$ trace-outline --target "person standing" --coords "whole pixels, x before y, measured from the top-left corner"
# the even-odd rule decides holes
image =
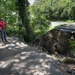
[[[1,35],[1,39],[3,43],[8,42],[6,38],[6,23],[2,17],[0,20],[0,25]]]

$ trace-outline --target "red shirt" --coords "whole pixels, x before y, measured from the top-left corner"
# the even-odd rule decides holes
[[[0,21],[0,28],[3,30],[5,30],[6,24],[4,21]]]

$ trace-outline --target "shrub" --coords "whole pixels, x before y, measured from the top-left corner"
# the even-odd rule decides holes
[[[70,43],[71,51],[72,54],[75,55],[75,40],[70,40],[69,43]]]
[[[12,25],[13,26],[10,25],[6,27],[7,33],[7,35],[12,36],[10,35],[22,37],[23,36],[25,31],[24,27],[23,26],[20,30],[19,27],[20,26]]]

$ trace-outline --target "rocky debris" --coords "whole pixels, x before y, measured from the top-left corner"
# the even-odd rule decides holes
[[[56,57],[55,55],[54,59],[55,57],[57,61],[58,59],[58,64],[62,66],[62,68],[66,70],[67,73],[71,75],[75,75],[75,58],[68,57],[64,56],[61,56],[57,58]]]
[[[68,73],[71,75],[75,75],[75,58],[68,57],[64,57],[61,59],[59,59],[60,62],[63,67],[66,71]]]
[[[70,75],[75,75],[75,71],[71,70],[69,70],[65,72],[72,74]]]
[[[66,72],[72,75],[75,75],[75,67],[71,68],[69,68]]]
[[[66,63],[71,64],[75,64],[75,59],[73,58],[68,57],[64,59],[63,62]]]

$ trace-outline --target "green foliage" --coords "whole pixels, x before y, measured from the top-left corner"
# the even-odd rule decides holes
[[[74,21],[75,17],[75,3],[73,2],[71,1],[73,0],[35,0],[34,4],[30,7],[31,20],[30,25],[31,23],[32,30],[33,30],[35,35],[40,35],[44,33],[48,30],[49,30],[49,24],[50,26],[49,20],[55,19],[59,19],[63,20],[64,19],[65,20],[70,19]]]
[[[29,17],[30,19],[30,15],[28,10],[29,8],[29,4],[28,0],[16,0],[16,3],[17,9],[19,13],[19,18],[17,19],[21,20],[21,22],[25,29],[24,39],[27,43],[28,42],[32,39],[32,30],[29,23],[30,22]]]
[[[4,18],[6,21],[8,23],[12,25],[14,25],[12,24],[16,25],[17,19],[18,17],[15,5],[15,1],[17,0],[0,0],[0,18]]]
[[[67,23],[73,23],[75,21],[73,20],[66,20]]]
[[[11,25],[11,27],[9,26],[7,27],[7,31],[9,34],[13,33],[17,34],[18,32],[17,28],[13,28],[15,27],[12,25],[16,25],[20,20],[21,22],[24,27],[24,31],[23,29],[21,30],[20,31],[20,36],[23,32],[23,35],[21,36],[27,37],[24,39],[31,39],[32,34],[34,33],[34,38],[37,35],[38,36],[43,34],[49,30],[50,23],[49,20],[56,19],[56,20],[59,19],[63,20],[64,19],[70,19],[74,21],[75,19],[75,2],[71,0],[35,0],[34,4],[32,6],[31,5],[29,10],[29,4],[28,0],[0,0],[0,18],[5,18],[6,22]]]
[[[75,54],[75,40],[70,40],[69,43],[70,43],[71,51],[72,54]]]
[[[23,26],[21,30],[19,30],[19,26],[14,25],[10,26],[12,25],[8,25],[6,28],[7,32],[7,35],[12,36],[10,35],[16,36],[23,37],[25,29],[24,28]]]
[[[10,25],[6,27],[7,33],[9,36],[14,35],[14,34],[17,35],[18,33],[18,27],[13,25],[13,26]]]
[[[37,15],[35,19],[35,17],[31,18],[31,23],[30,23],[33,31],[34,31],[35,36],[37,32],[38,33],[40,34],[38,35],[43,34],[49,29],[49,26],[50,22],[46,19],[44,15],[40,14],[39,18]]]
[[[39,36],[45,33],[47,30],[49,30],[49,26],[50,26],[50,21],[47,19],[47,15],[46,12],[47,12],[46,7],[43,6],[43,5],[41,6],[41,3],[38,5],[38,3],[37,3],[37,5],[34,5],[30,7],[30,14],[31,14],[31,17],[30,18],[31,18],[30,24],[31,24],[31,26],[35,36]],[[44,10],[46,10],[45,13]],[[38,2],[38,1],[37,1]]]
[[[38,14],[37,13],[37,12],[41,12],[41,13],[45,14],[46,18],[49,19],[69,19],[74,20],[75,18],[75,1],[69,0],[35,0],[35,2],[33,6],[35,8],[37,8],[33,10],[36,12],[36,13],[34,14]],[[36,11],[35,11],[35,10],[36,10]]]

